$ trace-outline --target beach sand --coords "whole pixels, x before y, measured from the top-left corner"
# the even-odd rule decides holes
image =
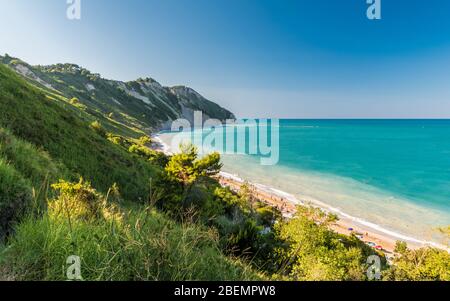
[[[332,230],[338,233],[346,235],[352,235],[350,234],[360,235],[362,241],[367,243],[371,242],[383,248],[383,252],[389,257],[393,256],[396,240],[395,238],[391,238],[383,234],[374,232],[372,229],[366,229],[362,227],[357,227],[352,223],[340,217],[339,221],[330,226]],[[250,187],[253,197],[264,203],[277,209],[287,218],[292,217],[295,213],[298,205],[276,194],[265,191],[251,184],[247,183]],[[230,188],[233,191],[238,192],[244,184],[244,182],[233,179],[223,174],[216,177],[216,178],[222,186]],[[419,246],[409,246],[413,248]]]
[[[287,196],[285,197],[279,193],[268,191],[250,183],[245,182],[237,177],[232,176],[222,171],[216,178],[222,186],[227,187],[236,192],[240,190],[242,185],[245,183],[251,187],[253,193],[253,197],[266,204],[275,207],[282,213],[284,217],[289,218],[295,214],[297,205],[309,205],[321,208],[327,212],[327,209],[308,202],[300,203],[296,200],[292,200]],[[351,219],[344,216],[338,216],[339,220],[334,224],[330,226],[331,230],[344,235],[357,235],[360,240],[366,243],[371,243],[382,248],[380,251],[384,252],[388,259],[392,259],[395,255],[394,251],[395,245],[399,238],[377,230],[371,227],[360,224]],[[165,143],[157,134],[153,136],[154,145],[153,149],[163,152],[167,155],[171,155],[169,148]],[[428,246],[427,245],[410,241],[406,241],[410,249],[416,249]]]

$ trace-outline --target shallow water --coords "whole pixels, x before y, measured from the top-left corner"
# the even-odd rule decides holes
[[[276,166],[262,166],[257,155],[223,155],[224,171],[238,176],[244,179],[283,191],[301,200],[319,203],[345,216],[349,215],[368,225],[397,233],[401,237],[407,236],[429,241],[442,242],[435,228],[450,225],[450,120],[281,120],[279,128],[280,146],[280,160]],[[161,135],[162,139],[169,143],[171,135]]]

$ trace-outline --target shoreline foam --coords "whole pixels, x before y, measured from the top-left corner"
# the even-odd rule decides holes
[[[285,199],[297,205],[306,206],[310,205],[314,207],[319,208],[327,212],[336,214],[341,219],[343,218],[352,222],[362,228],[366,228],[388,236],[393,240],[401,240],[411,244],[418,245],[415,247],[422,246],[429,246],[450,251],[450,249],[443,245],[430,241],[422,240],[403,234],[393,231],[382,226],[348,214],[339,209],[336,208],[317,200],[310,198],[311,201],[306,202],[301,200],[289,193],[272,187],[257,183],[254,183],[247,181],[250,184],[267,193],[272,194]],[[245,183],[245,180],[236,175],[226,172],[221,172],[219,176],[241,183]],[[362,232],[368,232],[367,230]]]
[[[289,193],[267,185],[256,183],[242,179],[239,175],[233,174],[225,171],[221,171],[219,176],[239,184],[248,183],[267,194],[283,199],[285,199],[294,205],[307,206],[311,206],[322,209],[326,212],[336,214],[340,220],[337,226],[342,229],[335,228],[339,233],[348,235],[352,232],[362,232],[367,234],[367,237],[383,242],[385,250],[389,252],[393,252],[393,247],[398,240],[407,242],[409,247],[413,249],[424,247],[432,247],[444,250],[450,253],[450,248],[444,245],[431,241],[422,240],[394,231],[382,226],[348,214],[339,209],[317,200],[313,198],[308,197],[309,201],[303,201]],[[152,137],[161,145],[161,151],[168,155],[171,155],[170,148],[157,134]],[[346,233],[345,229],[354,228],[356,231],[347,231],[350,233]],[[285,216],[289,218],[291,216]]]

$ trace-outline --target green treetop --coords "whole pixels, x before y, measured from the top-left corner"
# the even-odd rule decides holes
[[[220,162],[220,154],[216,152],[208,155],[202,158],[198,158],[198,151],[196,147],[191,144],[184,145],[180,145],[181,152],[173,156],[165,168],[166,173],[170,180],[178,182],[185,186],[189,186],[195,183],[200,177],[211,176],[218,174],[223,165]]]

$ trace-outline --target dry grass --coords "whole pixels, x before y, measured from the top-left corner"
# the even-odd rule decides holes
[[[14,281],[16,280],[12,273],[5,267],[0,266],[0,281]]]

